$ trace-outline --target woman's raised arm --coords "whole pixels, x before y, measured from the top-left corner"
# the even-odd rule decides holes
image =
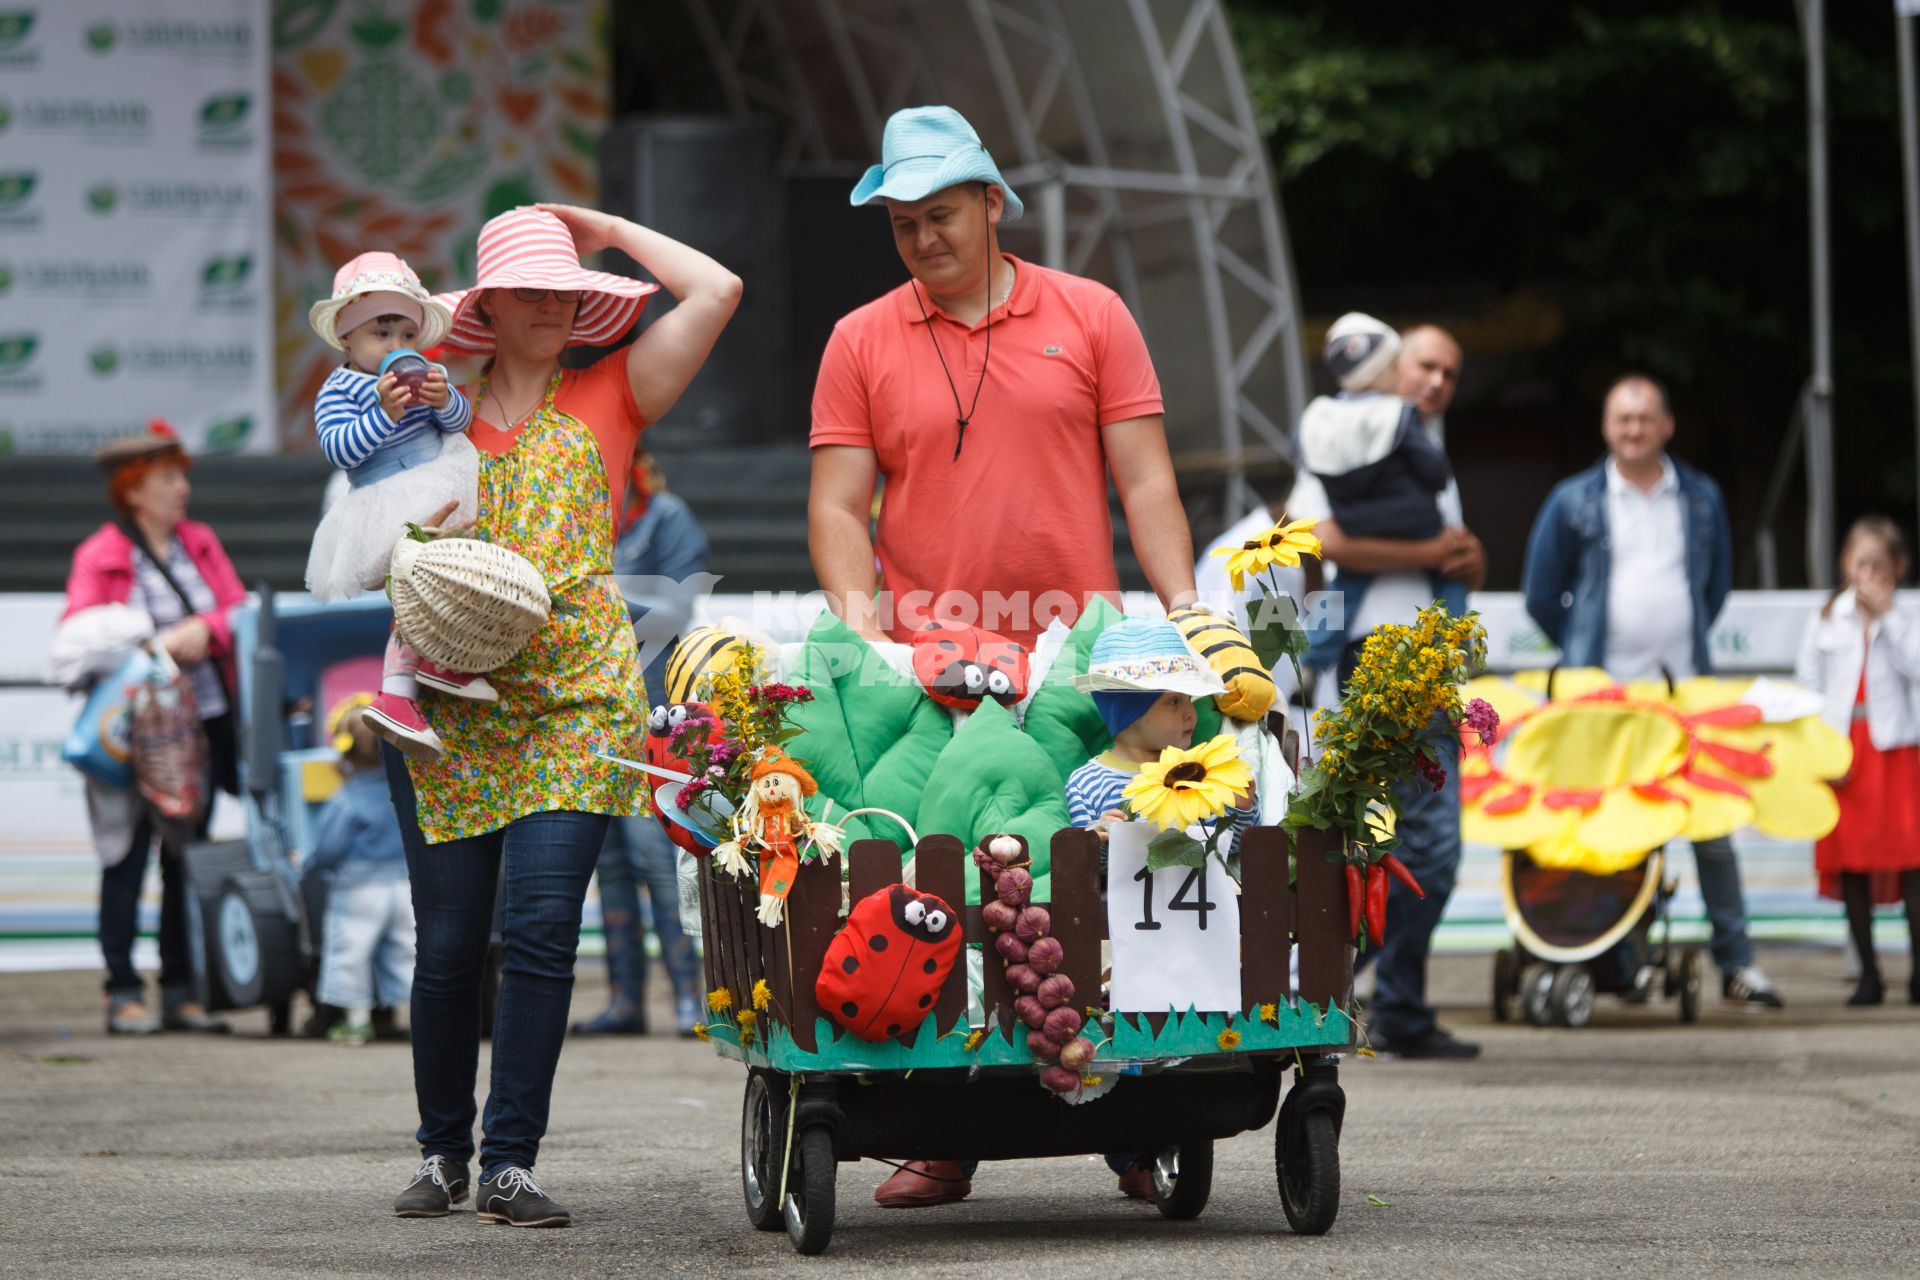
[[[677,301],[671,312],[649,326],[629,350],[627,361],[628,376],[637,405],[648,423],[656,421],[675,403],[699,369],[740,302],[742,282],[734,273],[699,251],[624,218],[577,206],[542,204],[536,207],[554,214],[566,223],[582,256],[613,247],[624,252],[652,274]]]

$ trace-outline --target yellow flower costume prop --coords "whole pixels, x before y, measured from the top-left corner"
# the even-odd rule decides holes
[[[1679,682],[1671,691],[1660,681],[1617,685],[1601,670],[1557,671],[1551,701],[1546,696],[1547,674],[1477,679],[1466,690],[1497,708],[1502,724],[1491,745],[1468,736],[1461,755],[1462,833],[1467,840],[1526,851],[1539,866],[1604,875],[1632,868],[1669,839],[1713,839],[1749,824],[1779,838],[1812,839],[1830,832],[1839,817],[1831,783],[1851,768],[1852,745],[1820,718],[1818,696],[1779,681],[1702,677]]]

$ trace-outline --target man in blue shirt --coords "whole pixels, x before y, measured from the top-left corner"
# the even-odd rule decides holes
[[[1537,517],[1529,539],[1523,581],[1527,612],[1560,649],[1564,666],[1601,666],[1621,682],[1665,676],[1673,681],[1711,672],[1708,632],[1731,590],[1732,545],[1726,505],[1715,482],[1665,452],[1675,426],[1665,388],[1648,376],[1630,373],[1614,382],[1605,399],[1602,430],[1609,456],[1554,487]],[[1700,888],[1712,926],[1712,951],[1723,976],[1723,995],[1730,1003],[1778,1009],[1783,1002],[1753,958],[1736,854],[1730,840],[1722,838],[1693,843]]]

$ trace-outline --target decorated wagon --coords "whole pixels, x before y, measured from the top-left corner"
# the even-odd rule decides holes
[[[1319,724],[1320,756],[1302,765],[1267,671],[1306,647],[1292,604],[1269,592],[1269,624],[1244,631],[1202,610],[1132,621],[1096,600],[1072,628],[1050,627],[1028,656],[996,637],[933,626],[911,646],[870,646],[829,614],[804,642],[775,652],[711,627],[686,636],[668,667],[667,701],[651,717],[646,756],[656,809],[696,876],[712,1015],[699,1034],[746,1067],[740,1170],[749,1221],[815,1254],[830,1242],[839,1161],[993,1159],[1102,1153],[1147,1167],[1161,1213],[1187,1219],[1203,1211],[1211,1186],[1214,1142],[1277,1120],[1274,1159],[1284,1214],[1297,1232],[1328,1231],[1339,1204],[1340,1052],[1365,1044],[1351,996],[1355,945],[1380,944],[1390,874],[1417,888],[1393,855],[1392,788],[1418,770],[1436,776],[1439,738],[1470,722],[1458,686],[1485,650],[1478,622],[1436,609],[1372,635],[1341,705]],[[1138,763],[1134,781],[1069,817],[1068,776],[1113,758],[1132,720],[1115,727],[1116,696],[1148,704],[1187,687],[1211,695],[1177,706],[1192,724]],[[1235,579],[1316,547],[1299,526],[1277,526],[1228,567]]]
[[[1209,1199],[1215,1140],[1262,1127],[1277,1113],[1275,1156],[1282,1207],[1295,1231],[1320,1234],[1332,1226],[1340,1199],[1338,1141],[1344,1109],[1336,1055],[1357,1043],[1350,1007],[1353,954],[1346,931],[1347,893],[1332,836],[1302,838],[1296,885],[1289,885],[1289,839],[1279,828],[1261,827],[1244,835],[1238,914],[1239,996],[1232,1011],[1115,1012],[1100,1004],[1102,943],[1119,908],[1152,902],[1151,893],[1101,899],[1096,841],[1086,830],[1062,829],[1051,840],[1051,935],[1062,943],[1061,972],[1092,999],[1081,1007],[1084,1034],[1095,1046],[1078,1088],[1062,1096],[1037,1086],[1040,1068],[979,906],[960,907],[942,929],[985,951],[978,1027],[969,1020],[968,963],[955,963],[927,996],[929,1013],[912,1033],[872,1040],[859,1038],[825,1015],[816,997],[822,971],[841,926],[842,882],[825,861],[802,865],[779,928],[759,922],[755,887],[701,864],[700,893],[713,1018],[706,1033],[720,1053],[749,1067],[742,1114],[741,1180],[749,1221],[762,1230],[786,1229],[796,1250],[817,1254],[832,1236],[837,1162],[858,1159],[1015,1158],[1123,1151],[1151,1161],[1157,1206],[1169,1218],[1194,1218]],[[996,901],[991,882],[954,836],[931,835],[913,849],[914,886],[894,897],[963,903],[970,876]],[[850,848],[848,892],[854,903],[902,882],[901,850],[889,840],[862,840]],[[920,968],[904,929],[867,938],[863,963],[888,964],[890,951]],[[1163,871],[1174,896],[1185,876]]]

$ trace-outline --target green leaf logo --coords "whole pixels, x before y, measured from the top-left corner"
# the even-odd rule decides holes
[[[207,452],[232,452],[238,449],[250,434],[253,427],[253,419],[247,415],[215,423],[208,428],[203,447]]]
[[[0,175],[0,212],[15,208],[25,202],[33,190],[37,182],[37,174],[30,172],[17,172]]]
[[[36,15],[32,10],[0,12],[0,49],[10,48],[24,40],[33,27]]]
[[[246,94],[235,94],[208,99],[203,105],[200,112],[200,122],[203,130],[224,130],[236,127],[246,118],[250,105],[250,96]]]
[[[0,101],[0,131],[4,131],[11,124],[12,114],[11,108],[6,104]]]
[[[10,268],[5,266],[0,266],[0,296],[11,290],[14,279],[14,274]]]
[[[108,214],[117,206],[117,190],[112,183],[102,183],[89,189],[87,198],[90,210],[97,214]]]
[[[202,273],[202,288],[209,291],[229,291],[239,288],[246,280],[250,273],[252,260],[248,254],[228,257],[218,257],[208,260]]]
[[[110,345],[93,348],[89,357],[91,368],[97,377],[110,377],[117,369],[120,357],[117,348]]]
[[[30,334],[17,334],[0,338],[0,375],[17,372],[30,361],[38,344],[38,336]]]
[[[117,39],[117,30],[112,22],[104,21],[90,26],[85,33],[88,48],[96,54],[105,53],[111,50]]]

